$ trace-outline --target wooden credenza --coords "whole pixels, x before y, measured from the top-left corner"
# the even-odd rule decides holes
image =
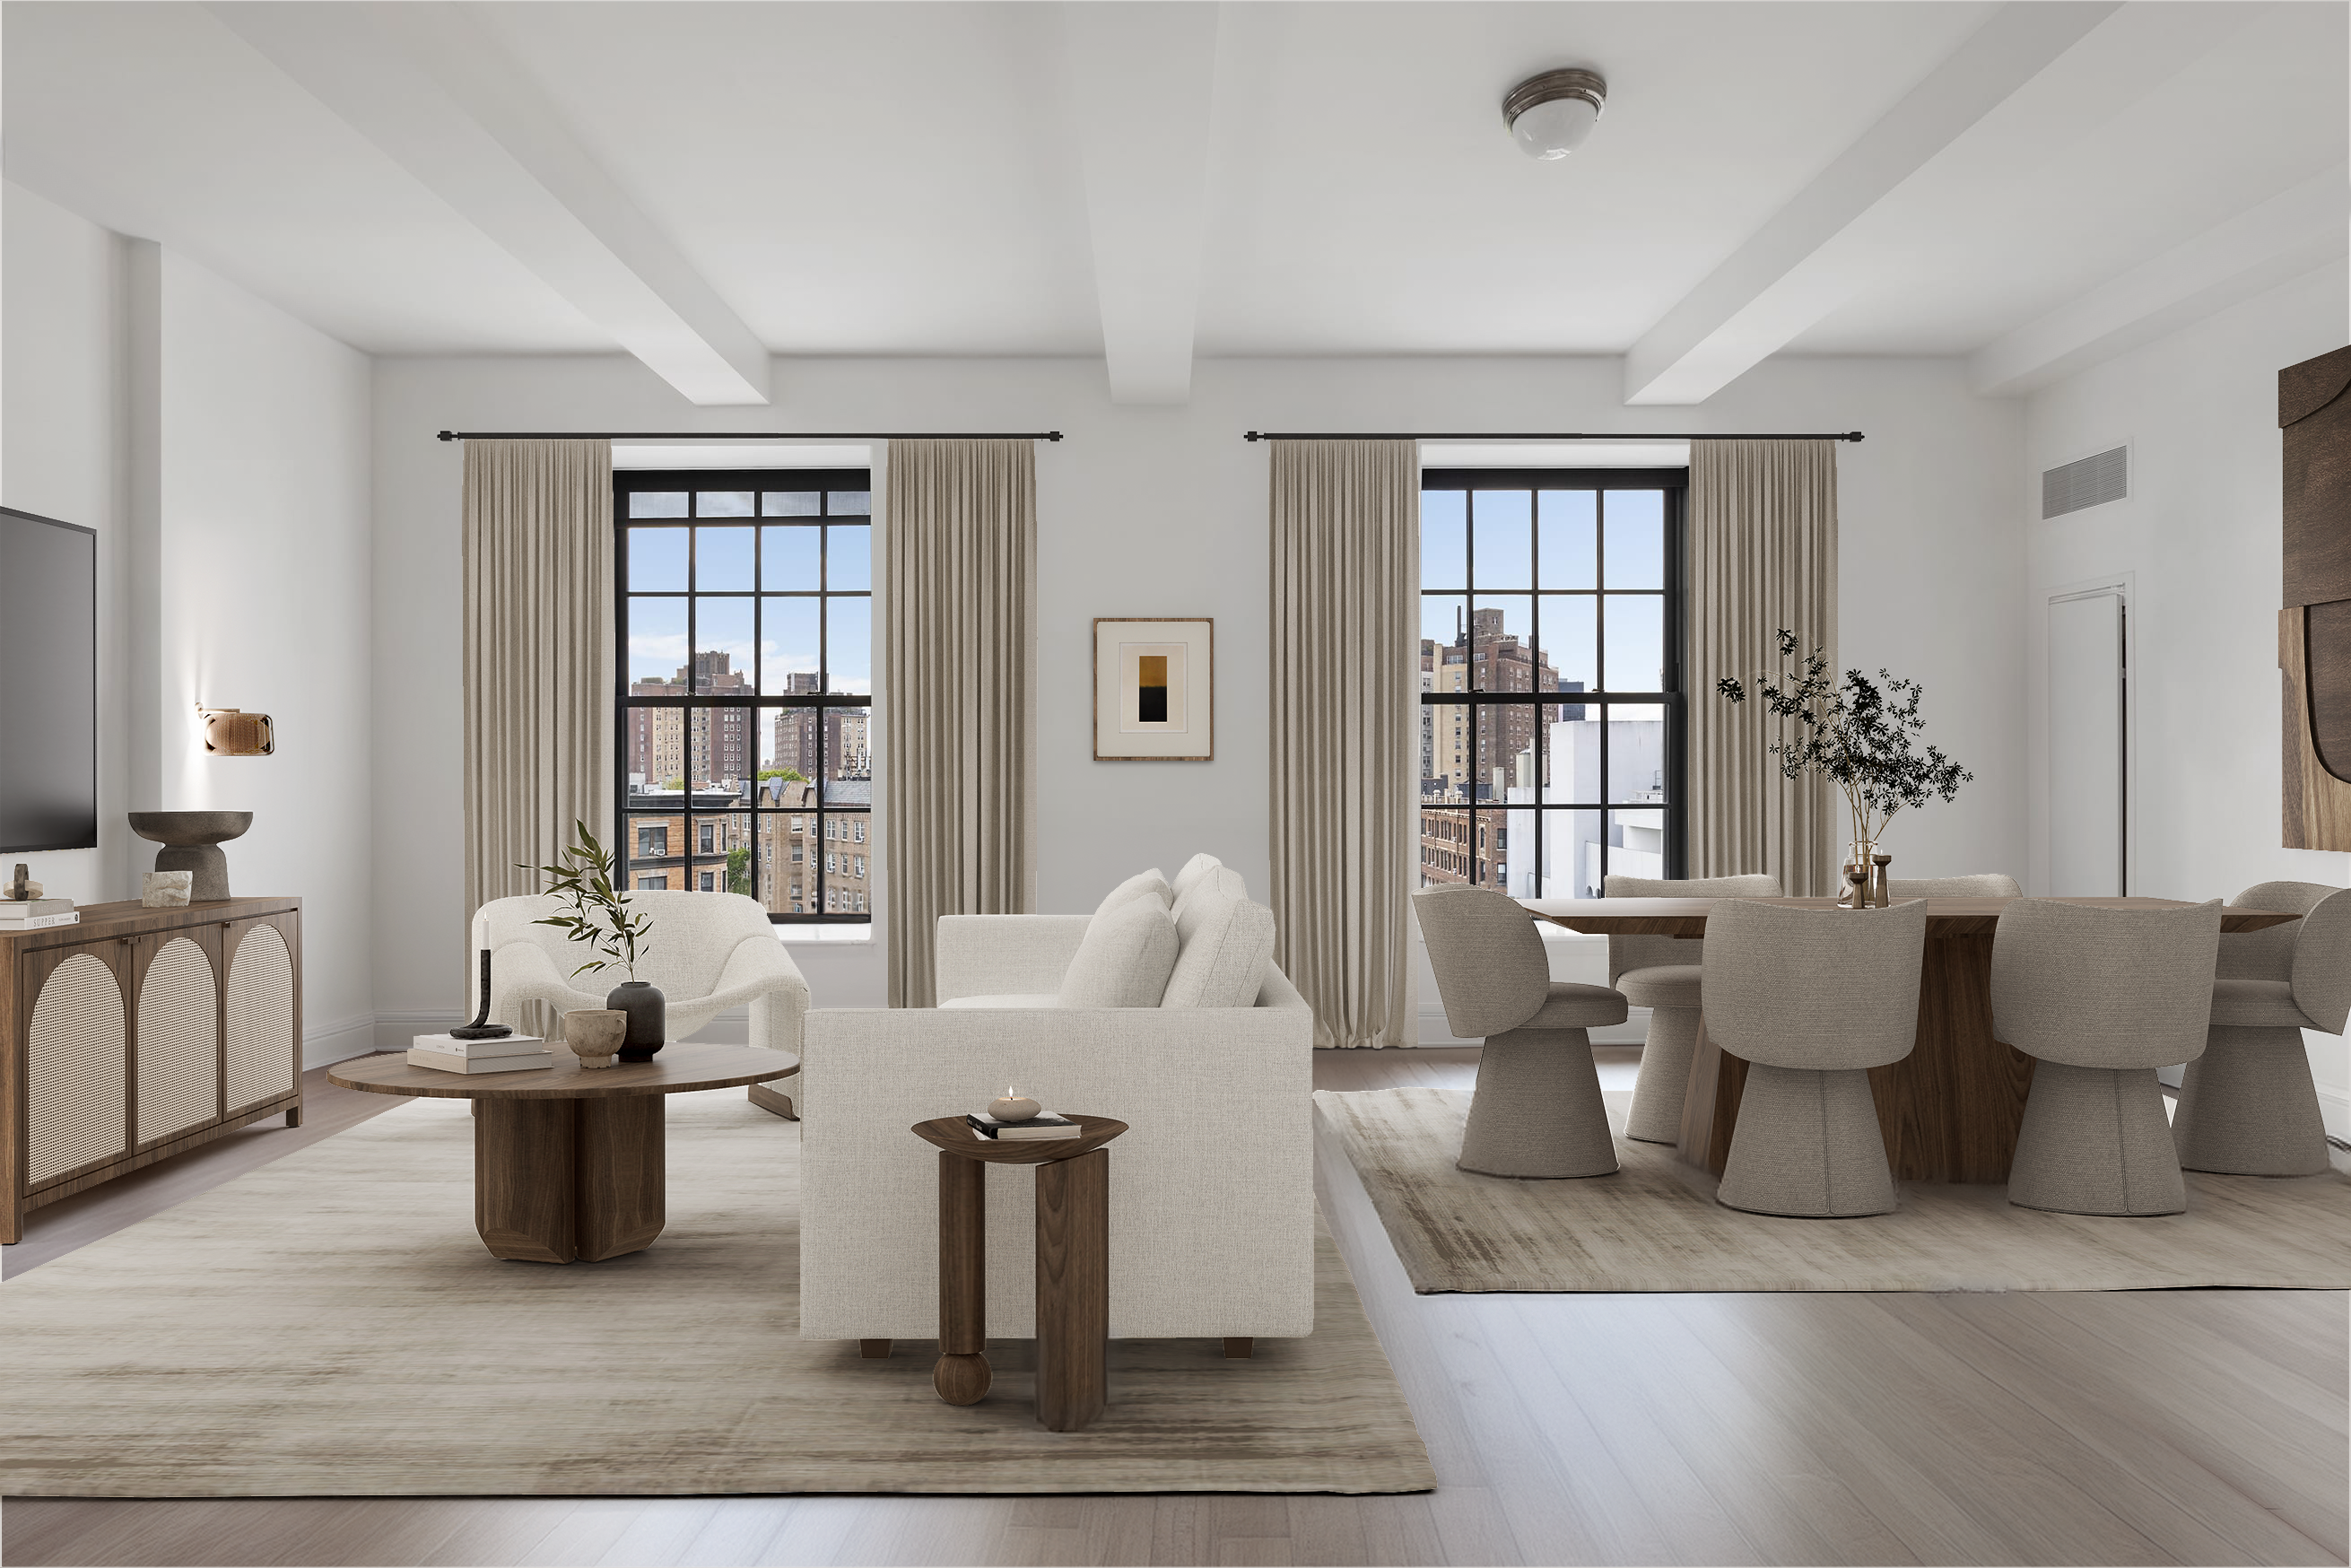
[[[164,910],[130,902],[84,905],[75,925],[20,933],[0,932],[0,1155],[9,1183],[0,1241],[20,1240],[25,1212],[278,1113],[300,1124],[301,988],[300,901],[294,898],[232,898]]]

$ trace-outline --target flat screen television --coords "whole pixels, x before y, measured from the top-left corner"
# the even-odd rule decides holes
[[[0,853],[95,848],[97,843],[96,766],[96,533],[93,529],[0,507]]]

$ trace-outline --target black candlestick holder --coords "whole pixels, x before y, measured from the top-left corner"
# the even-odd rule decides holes
[[[491,1000],[492,954],[485,948],[480,955],[480,1011],[472,1022],[450,1030],[451,1038],[465,1040],[491,1040],[507,1038],[513,1031],[508,1026],[488,1022]]]

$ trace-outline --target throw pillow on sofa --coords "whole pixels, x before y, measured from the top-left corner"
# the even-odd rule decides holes
[[[1155,898],[1139,895],[1094,916],[1064,974],[1057,996],[1061,1008],[1114,1009],[1158,1007],[1177,958],[1179,945],[1176,925],[1167,910]]]
[[[1221,868],[1221,862],[1214,856],[1203,852],[1193,855],[1178,872],[1172,884],[1171,903],[1181,899],[1206,875]]]
[[[1097,917],[1134,898],[1148,896],[1155,897],[1161,907],[1165,908],[1173,903],[1175,895],[1169,884],[1156,868],[1151,868],[1127,879],[1113,888],[1098,905],[1093,915]]]
[[[1243,879],[1220,866],[1189,889],[1176,921],[1181,947],[1159,1003],[1165,1008],[1246,1008],[1255,1006],[1274,949],[1275,925],[1271,909],[1246,899]]]

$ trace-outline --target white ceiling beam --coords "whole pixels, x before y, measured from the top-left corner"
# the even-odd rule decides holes
[[[2113,0],[2082,3],[2011,0],[1635,342],[1625,358],[1625,401],[1629,404],[1696,404],[1708,398],[1822,319],[1841,297],[1834,279],[1805,269],[1804,263],[2120,8]]]
[[[2300,275],[2345,257],[2351,218],[2351,165],[2339,163],[2110,279],[2038,319],[2026,323],[1978,350],[1970,359],[1970,383],[1980,396],[2022,395]]]
[[[305,5],[225,2],[210,7],[224,23],[606,331],[622,347],[696,405],[763,404],[769,401],[768,349],[588,152],[501,45],[461,7],[434,0],[402,4]]]
[[[1207,210],[1210,143],[1222,5],[1165,0],[1137,0],[1132,4],[1072,5],[1063,9],[1068,97],[1080,152],[1110,390],[1116,403],[1179,404],[1188,401]]]

